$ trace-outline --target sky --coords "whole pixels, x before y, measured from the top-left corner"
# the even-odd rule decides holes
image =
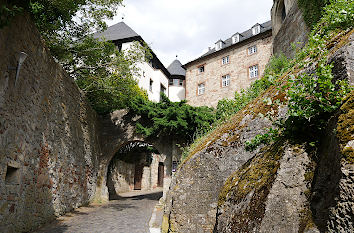
[[[250,28],[257,23],[263,23],[270,20],[270,11],[272,6],[273,0],[124,0],[124,7],[120,8],[117,15],[113,20],[107,21],[108,26],[122,21],[122,17],[124,17],[123,21],[142,37],[167,68],[177,55],[179,60],[184,64],[197,58],[208,50],[208,47],[212,47],[217,40],[221,39],[225,40],[237,32],[242,32]]]

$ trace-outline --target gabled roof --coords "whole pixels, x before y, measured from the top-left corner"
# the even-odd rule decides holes
[[[241,42],[249,39],[253,37],[263,33],[272,29],[272,25],[271,21],[268,21],[262,24],[256,24],[251,28],[241,33],[236,33],[230,38],[229,38],[222,42],[224,42],[223,48],[219,50],[214,49],[216,48],[211,49],[200,57],[192,61],[188,62],[185,66],[195,61],[208,56],[215,53],[223,50],[233,45],[239,44]],[[260,25],[260,33],[256,35],[253,35],[252,32],[252,28],[257,25]],[[233,44],[232,41],[232,37],[235,36],[237,34],[241,35],[240,36],[240,41],[237,43]]]
[[[100,39],[100,38],[104,37],[105,40],[120,43],[124,43],[133,41],[137,41],[141,43],[145,43],[145,42],[142,37],[138,34],[126,24],[124,22],[120,22],[118,23],[113,25],[109,27],[104,31],[102,32],[98,32],[93,34],[93,37],[96,38]],[[154,60],[158,63],[158,67],[157,68],[161,70],[165,75],[168,79],[170,77],[170,73],[168,71],[162,63],[158,58],[155,53],[151,50],[152,58]]]
[[[105,31],[97,33],[96,33],[92,36],[95,38],[99,38],[103,37],[107,40],[109,41],[113,41],[130,38],[138,37],[139,35],[127,25],[123,22],[121,22],[108,27]]]
[[[168,68],[167,68],[169,72],[171,75],[182,76],[186,76],[186,71],[182,66],[181,62],[177,59],[173,61]]]

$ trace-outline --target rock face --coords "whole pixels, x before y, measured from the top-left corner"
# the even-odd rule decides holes
[[[286,96],[275,87],[271,87],[225,124],[206,137],[180,167],[173,180],[167,200],[164,219],[164,232],[328,232],[353,232],[353,206],[354,202],[353,167],[353,141],[354,137],[353,104],[353,92],[344,104],[341,111],[331,121],[328,131],[321,140],[322,144],[317,150],[308,150],[305,141],[299,142],[279,141],[273,145],[261,147],[251,153],[245,150],[245,142],[272,126],[269,117],[276,119],[285,115],[286,109]],[[340,43],[343,47],[339,49],[334,46],[330,60],[335,65],[333,72],[335,79],[347,79],[353,86],[354,33],[349,32]],[[264,99],[270,99],[272,104],[268,105]],[[311,67],[307,70],[295,72],[311,72]],[[285,75],[281,80],[287,80]]]
[[[311,160],[305,150],[300,146],[289,145],[288,143],[277,143],[270,148],[266,148],[265,152],[257,155],[229,178],[220,195],[217,221],[216,228],[216,232],[299,232],[302,219],[300,213],[306,210],[306,203],[307,199],[305,195],[308,190],[309,181],[306,181],[306,172],[313,172],[308,170],[311,164]]]
[[[292,46],[293,43],[298,47],[303,47],[306,43],[308,39],[309,30],[303,18],[302,12],[299,8],[296,0],[275,0],[273,6],[271,13],[272,13],[273,33],[273,53],[276,54],[282,53],[288,57],[293,57],[295,52]]]
[[[99,143],[96,136],[98,125],[96,119],[96,114],[90,107],[74,82],[53,59],[49,52],[45,47],[35,26],[29,22],[29,17],[17,17],[10,26],[0,30],[0,176],[0,232],[19,232],[30,231],[61,214],[81,205],[88,203],[95,193],[97,170],[97,161],[99,153]],[[29,54],[21,68],[17,82],[15,83],[16,70],[7,68],[17,66],[18,53],[22,51]]]

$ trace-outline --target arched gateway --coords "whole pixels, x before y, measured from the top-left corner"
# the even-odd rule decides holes
[[[131,142],[137,141],[149,143],[159,151],[160,156],[165,157],[163,164],[165,173],[159,182],[163,183],[164,193],[164,197],[169,187],[172,173],[172,165],[173,164],[172,158],[179,158],[181,153],[180,149],[175,145],[178,143],[174,138],[166,136],[152,139],[148,139],[141,135],[136,133],[136,123],[139,117],[131,114],[126,110],[118,110],[108,115],[100,118],[100,136],[99,134],[101,149],[101,153],[98,159],[99,168],[98,168],[96,192],[94,201],[109,201],[109,194],[107,184],[107,177],[109,165],[115,155],[121,147]]]

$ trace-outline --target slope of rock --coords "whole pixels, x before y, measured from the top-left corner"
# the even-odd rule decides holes
[[[284,117],[287,110],[285,94],[275,87],[271,87],[233,117],[228,123],[224,124],[207,136],[180,167],[173,180],[166,204],[163,228],[164,232],[317,232],[327,230],[331,232],[344,232],[343,229],[351,229],[353,224],[353,171],[352,167],[353,149],[353,115],[352,98],[348,97],[347,101],[342,108],[342,112],[332,118],[328,128],[328,133],[321,139],[322,145],[316,150],[307,150],[305,138],[301,144],[284,140],[268,146],[262,146],[252,152],[245,151],[245,142],[266,131],[273,124],[269,118],[278,119]],[[333,73],[336,79],[347,79],[353,84],[354,35],[352,31],[335,42],[329,60],[334,63]],[[295,75],[299,72],[311,72],[311,67],[306,70],[294,70],[279,80],[286,80],[287,75]],[[325,190],[326,182],[331,183],[330,190]],[[269,97],[272,104],[266,104]],[[328,175],[332,176],[333,180],[328,180]],[[338,134],[333,132],[336,127]]]

